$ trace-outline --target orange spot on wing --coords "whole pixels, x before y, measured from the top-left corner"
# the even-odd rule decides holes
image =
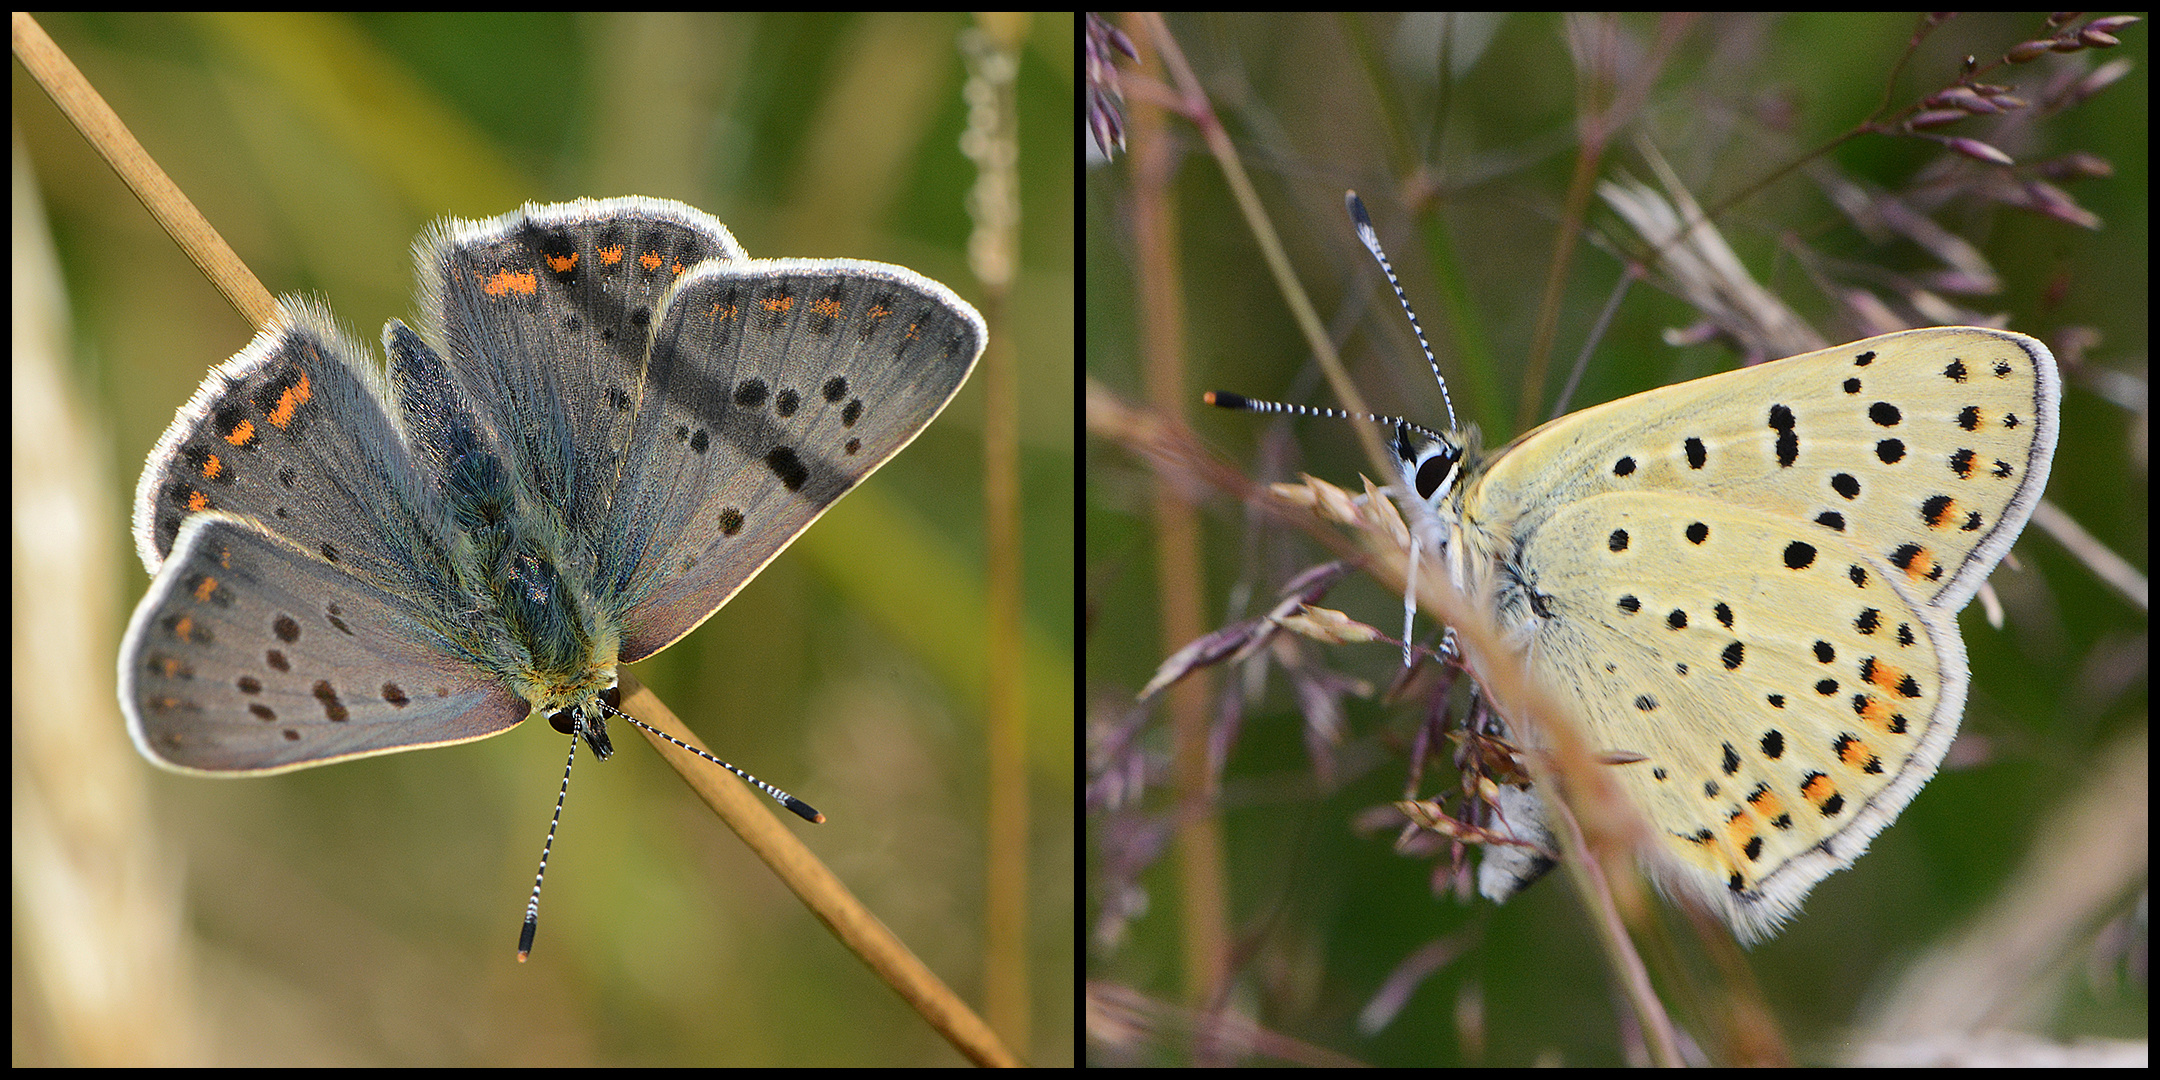
[[[1880,698],[1870,695],[1860,700],[1855,711],[1857,717],[1879,729],[1888,710]]]
[[[1827,804],[1829,800],[1837,796],[1836,784],[1826,775],[1818,775],[1808,779],[1802,786],[1801,793],[1806,800],[1819,808]]]
[[[1918,582],[1932,580],[1936,572],[1936,563],[1931,550],[1923,549],[1914,556],[1905,568],[1908,577],[1911,581]]]
[[[1906,678],[1906,674],[1902,669],[1877,659],[1868,664],[1867,681],[1886,690],[1897,691]]]
[[[1857,738],[1848,738],[1841,742],[1839,748],[1839,756],[1842,763],[1851,768],[1859,768],[1863,766],[1875,756],[1865,741]]]
[[[537,278],[531,271],[519,272],[502,271],[483,279],[482,287],[484,292],[492,296],[515,294],[530,296],[537,293]],[[550,259],[550,265],[554,265],[555,260]],[[574,264],[575,256],[569,261]]]
[[[1744,811],[1737,811],[1728,817],[1726,830],[1728,843],[1736,850],[1745,850],[1748,842],[1758,835],[1757,823],[1753,815]]]
[[[297,382],[280,393],[267,418],[270,423],[282,430],[290,425],[300,408],[312,398],[310,378],[303,374]],[[251,427],[248,436],[253,437]]]
[[[1773,790],[1766,787],[1749,796],[1746,802],[1760,815],[1773,819],[1785,812],[1781,801]]]

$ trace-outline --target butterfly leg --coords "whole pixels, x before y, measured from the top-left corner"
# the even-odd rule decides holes
[[[1412,644],[1417,576],[1420,559],[1420,544],[1416,532],[1412,529],[1409,553],[1409,561],[1404,598],[1404,628],[1402,638],[1403,664],[1406,668],[1412,666]]]

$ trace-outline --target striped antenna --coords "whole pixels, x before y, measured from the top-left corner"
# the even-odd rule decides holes
[[[1346,192],[1346,205],[1359,239],[1378,262],[1407,316],[1430,368],[1441,391],[1448,416],[1448,426],[1452,431],[1458,427],[1447,386],[1424,334],[1422,328],[1392,267],[1381,246],[1375,229],[1363,203],[1353,189]]]

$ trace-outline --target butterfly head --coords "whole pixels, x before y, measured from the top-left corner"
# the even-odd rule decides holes
[[[1395,455],[1406,494],[1436,512],[1460,483],[1466,458],[1466,440],[1455,434],[1445,435],[1407,424],[1398,424],[1390,448]]]

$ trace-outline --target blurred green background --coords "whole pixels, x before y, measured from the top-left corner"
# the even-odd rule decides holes
[[[1632,92],[1597,175],[1660,184],[1634,140],[1655,146],[1697,200],[1713,206],[1861,122],[1886,99],[1900,106],[2040,29],[2041,15],[1960,16],[1930,36],[1894,85],[1891,76],[1917,25],[1912,14],[1578,18],[1541,14],[1458,18],[1443,46],[1438,15],[1175,15],[1168,20],[1370,408],[1443,425],[1442,402],[1397,305],[1345,219],[1343,190],[1359,189],[1451,380],[1455,409],[1497,445],[1523,430],[1519,399],[1586,115],[1585,67],[1599,63]],[[1317,1055],[1335,1051],[1372,1064],[1616,1064],[1628,1060],[1627,1021],[1572,890],[1552,878],[1503,908],[1431,895],[1430,864],[1393,855],[1392,835],[1356,832],[1352,818],[1401,795],[1411,710],[1351,697],[1338,789],[1321,791],[1279,669],[1246,709],[1219,791],[1233,970],[1227,1006]],[[1995,578],[2011,618],[1993,630],[1975,603],[1961,620],[1975,673],[1961,738],[1945,768],[1855,867],[1824,881],[1780,938],[1747,954],[1773,1014],[1804,1053],[1825,1056],[1911,956],[2003,896],[2065,884],[2021,877],[2031,850],[2077,851],[2062,818],[2144,730],[2146,616],[2035,526]],[[1894,192],[1979,249],[2005,280],[2001,295],[1960,299],[2052,343],[2065,366],[2064,428],[2047,497],[2107,547],[2142,567],[2148,545],[2145,404],[2149,275],[2146,23],[2122,31],[2123,47],[2076,56],[2081,65],[2128,61],[2128,77],[2076,109],[2037,109],[2026,123],[1965,122],[1950,133],[2000,137],[2022,163],[2083,150],[2112,162],[2114,176],[2068,185],[2097,230],[1967,200],[1944,211],[1908,187],[1942,150],[1914,139],[1862,136],[1723,212],[1717,224],[1759,282],[1835,342],[1849,339],[1837,289],[1929,266],[1914,246],[1858,229],[1827,200],[1828,178]],[[1335,406],[1214,160],[1188,122],[1166,128],[1188,423],[1236,469],[1263,481],[1310,473],[1348,487],[1374,470],[1347,424],[1282,421],[1202,408],[1202,390]],[[1090,735],[1106,744],[1134,715],[1133,695],[1178,642],[1162,640],[1161,609],[1154,471],[1127,449],[1096,437],[1087,451]],[[1528,414],[1543,420],[1586,340],[1591,360],[1570,409],[1729,368],[1737,360],[1723,344],[1668,345],[1662,333],[1695,322],[1693,310],[1645,283],[1625,291],[1608,330],[1590,340],[1623,269],[1611,251],[1585,239],[1565,267],[1551,368]],[[1106,942],[1102,903],[1121,886],[1099,845],[1113,828],[1121,845],[1177,819],[1159,786],[1138,818],[1089,818],[1089,976],[1182,1006],[1191,972],[1174,843],[1138,878],[1147,906]],[[1134,405],[1147,405],[1135,283],[1148,278],[1133,228],[1140,151],[1089,174],[1086,214],[1088,376]],[[1329,556],[1301,535],[1254,519],[1222,493],[1180,481],[1202,501],[1200,609],[1209,629],[1265,611],[1286,576]],[[2061,1033],[2142,1037],[2146,1014],[2141,980],[2127,1001],[2081,982],[2051,1001]],[[1359,1033],[1359,1014],[1403,960],[1427,945],[1457,950],[1377,1036]],[[1384,686],[1400,664],[1393,646],[1303,647],[1304,658]],[[1103,1064],[1190,1061],[1183,1018],[1090,1058]],[[1324,602],[1395,634],[1401,598],[1356,575]],[[2042,103],[2070,66],[2052,58],[1985,76]],[[1168,755],[1165,706],[1144,708],[1155,762]],[[1126,66],[1127,96],[1144,101],[1165,70]],[[1587,231],[1627,234],[1594,198]],[[2073,352],[2064,343],[2088,328],[2098,343]],[[2145,816],[2142,788],[2121,814]],[[1219,693],[1236,673],[1207,673]],[[1428,773],[1425,795],[1453,779]]]
[[[56,243],[75,363],[62,376],[87,430],[24,414],[67,465],[100,478],[81,539],[65,545],[87,564],[89,646],[16,681],[16,723],[60,724],[83,733],[78,777],[41,776],[16,756],[18,801],[25,787],[95,793],[116,844],[144,844],[147,879],[127,897],[75,897],[81,936],[69,948],[26,941],[19,917],[16,949],[16,1063],[80,1062],[62,1033],[85,1002],[45,997],[43,987],[94,986],[112,1000],[149,991],[155,1003],[100,1031],[98,1060],[221,1064],[952,1064],[959,1060],[774,881],[624,726],[610,761],[582,755],[549,871],[532,962],[514,964],[513,947],[567,749],[545,723],[500,738],[264,779],[212,783],[153,771],[131,751],[112,700],[112,653],[146,581],[125,532],[137,475],[146,452],[210,367],[252,334],[17,67],[16,226],[41,213]],[[959,15],[48,15],[45,27],[273,292],[319,295],[362,342],[392,317],[414,318],[410,243],[432,219],[494,216],[528,201],[639,194],[681,199],[723,220],[753,256],[851,257],[903,264],[985,302],[966,258],[973,167],[958,140],[967,122]],[[981,372],[925,436],[841,504],[700,631],[637,670],[716,751],[816,804],[831,819],[803,839],[962,996],[981,1005],[985,821]],[[1070,21],[1036,19],[1020,57],[1021,268],[993,334],[1007,334],[1022,366],[1032,823],[1034,1043],[1013,1048],[1045,1064],[1071,1060],[1072,86]],[[17,588],[17,664],[71,610],[27,609]],[[19,575],[26,527],[36,540],[75,535],[43,508],[16,503]],[[17,897],[74,879],[29,863],[18,846]],[[67,853],[80,860],[134,861],[139,852]]]

